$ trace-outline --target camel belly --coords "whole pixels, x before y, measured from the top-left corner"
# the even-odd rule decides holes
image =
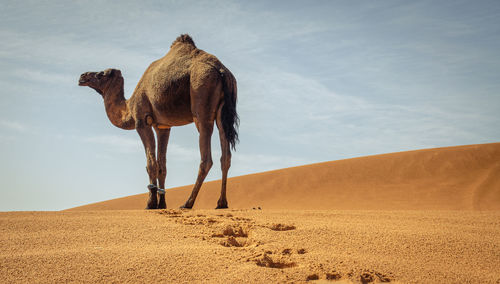
[[[193,122],[193,117],[191,111],[190,106],[185,106],[179,105],[181,106],[169,106],[164,108],[158,109],[154,109],[153,118],[153,124],[157,124],[165,127],[162,128],[167,128],[175,126],[180,126],[188,124]]]
[[[158,119],[158,121],[156,123],[157,127],[161,129],[172,128],[170,127],[181,126],[186,125],[192,123],[193,121],[192,117],[188,119],[182,119],[184,120],[178,119]]]

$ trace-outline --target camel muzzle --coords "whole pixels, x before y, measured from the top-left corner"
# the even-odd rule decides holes
[[[92,79],[96,77],[96,72],[86,72],[81,75],[78,82],[79,86],[87,86],[88,84],[91,80]]]
[[[81,86],[87,86],[84,84],[88,82],[85,80],[81,79],[78,81],[78,85]]]
[[[88,83],[89,80],[87,79],[85,75],[87,74],[82,74],[80,78],[79,77],[78,85],[81,86],[87,86],[84,84]]]

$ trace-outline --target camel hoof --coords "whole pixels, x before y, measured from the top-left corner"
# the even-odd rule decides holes
[[[180,206],[180,209],[192,209],[192,205],[190,206],[187,205],[187,204],[183,204],[185,205]]]
[[[227,200],[220,200],[217,202],[217,206],[216,209],[227,209],[228,207],[228,205]]]
[[[149,200],[148,200],[146,209],[157,209],[158,207],[158,202],[155,195],[151,199],[151,195]]]
[[[158,205],[157,209],[166,209],[166,203],[161,203],[161,201]]]
[[[146,209],[157,209],[158,207],[158,202],[156,198],[152,199],[151,199],[147,202],[147,206]]]
[[[158,205],[158,209],[166,209],[166,199],[164,194],[160,194],[159,197]]]
[[[144,209],[147,210],[152,210],[157,209],[159,208],[155,206],[151,206],[149,205]]]

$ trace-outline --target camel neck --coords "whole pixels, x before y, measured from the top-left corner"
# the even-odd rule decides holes
[[[117,84],[114,88],[113,86],[107,88],[104,92],[104,102],[107,115],[111,123],[117,127],[128,130],[135,129],[135,122],[131,114],[130,110],[128,106],[128,101],[124,99],[123,80],[122,80],[121,84]]]

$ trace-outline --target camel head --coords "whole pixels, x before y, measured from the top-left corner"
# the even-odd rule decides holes
[[[89,72],[83,73],[80,77],[79,82],[79,86],[88,86],[96,90],[99,94],[103,95],[105,90],[111,87],[115,87],[118,83],[119,84],[123,85],[123,78],[120,70],[114,69],[107,69],[100,72]]]

